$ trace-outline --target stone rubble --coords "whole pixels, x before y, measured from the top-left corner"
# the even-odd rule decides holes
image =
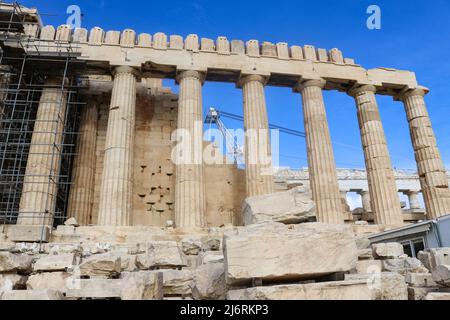
[[[417,254],[422,260],[406,257],[400,243],[372,244],[361,234],[356,235],[350,226],[317,223],[287,224],[268,221],[243,227],[227,227],[222,230],[212,229],[207,233],[185,234],[158,233],[157,237],[137,237],[135,242],[104,241],[94,236],[95,230],[82,236],[82,227],[76,227],[77,238],[58,237],[58,241],[38,246],[28,243],[2,244],[0,255],[0,299],[62,299],[183,300],[266,299],[323,299],[402,300],[447,299],[449,292],[449,267],[446,263],[448,248],[428,249]]]

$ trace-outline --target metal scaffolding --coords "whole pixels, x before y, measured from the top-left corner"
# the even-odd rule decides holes
[[[65,50],[48,50],[55,42],[36,41],[23,33],[23,23],[30,24],[30,19],[22,12],[21,7],[18,3],[14,3],[9,10],[0,10],[0,44],[1,48],[0,57],[0,223],[7,224],[15,224],[19,215],[20,204],[28,160],[33,134],[49,132],[35,132],[36,117],[42,93],[46,89],[57,90],[66,101],[58,103],[60,109],[65,102],[66,111],[59,114],[59,121],[64,123],[61,141],[57,136],[62,132],[52,132],[53,141],[49,142],[50,153],[46,155],[51,161],[50,175],[48,179],[49,189],[51,184],[56,184],[56,205],[46,212],[29,212],[20,215],[22,220],[37,214],[49,218],[53,225],[59,225],[65,221],[67,214],[67,205],[71,180],[71,172],[75,149],[79,119],[79,110],[82,103],[79,97],[79,87],[78,72],[81,66],[71,42],[60,42]],[[59,79],[57,83],[48,84],[48,78]],[[59,159],[59,163],[55,163],[54,159]]]

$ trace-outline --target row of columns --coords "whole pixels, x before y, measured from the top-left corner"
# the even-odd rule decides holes
[[[409,190],[405,191],[401,192],[408,197],[408,201],[409,203],[410,209],[415,210],[421,209],[421,206],[419,196],[419,191]],[[355,192],[361,196],[362,206],[362,208],[367,212],[372,212],[372,210],[370,192],[366,190],[359,190]],[[344,195],[345,199],[346,198],[348,191],[343,191]]]
[[[114,80],[105,145],[104,166],[101,183],[98,225],[131,225],[133,178],[133,161],[137,71],[130,67],[117,67],[114,71]],[[181,141],[190,152],[191,158],[187,163],[176,164],[175,221],[178,228],[205,227],[205,192],[202,161],[203,147],[202,120],[202,87],[204,80],[204,73],[197,71],[183,71],[178,74],[177,81],[180,87],[179,100],[178,129],[184,129],[191,134],[191,139]],[[343,205],[340,193],[332,145],[323,98],[324,79],[302,80],[295,89],[302,96],[308,158],[312,194],[317,206],[318,221],[329,223],[343,223]],[[368,179],[370,196],[363,197],[363,203],[375,213],[375,221],[379,224],[395,225],[403,222],[391,161],[375,96],[376,88],[370,85],[356,86],[348,93],[355,98]],[[404,92],[399,98],[404,101],[425,201],[429,217],[434,218],[450,213],[450,192],[447,179],[423,98],[426,90],[418,89]],[[246,75],[239,81],[243,91],[244,114],[246,135],[246,175],[247,197],[273,193],[273,178],[271,172],[269,129],[264,90],[267,78],[259,75]],[[96,103],[90,103],[84,112],[78,149],[80,155],[75,162],[76,173],[70,199],[69,213],[83,223],[87,223],[92,206],[93,191],[93,160],[95,156],[95,133]],[[42,190],[25,180],[20,214],[31,210],[41,212],[51,210],[51,206],[36,205],[38,197],[45,193],[55,195],[55,190]],[[36,170],[48,179],[51,175],[48,166],[51,160],[42,158],[42,152],[30,152],[27,169],[26,179],[35,179],[33,174]],[[58,113],[51,107],[57,104],[42,101],[38,111],[37,128],[46,131],[38,126],[40,114],[45,113],[45,117],[58,119],[64,108],[58,108]],[[58,93],[45,89],[41,99],[47,100],[51,99],[64,100]],[[32,136],[37,148],[39,140],[47,140],[36,131]]]

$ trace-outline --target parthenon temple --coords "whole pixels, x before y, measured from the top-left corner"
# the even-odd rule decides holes
[[[429,89],[421,85],[413,72],[386,68],[366,69],[337,49],[326,50],[309,45],[233,40],[221,36],[214,40],[191,34],[184,38],[159,32],[136,34],[135,30],[108,31],[98,27],[90,29],[44,25],[37,10],[0,2],[1,33],[0,100],[1,120],[0,234],[7,243],[38,243],[42,245],[74,239],[128,239],[140,236],[166,240],[187,235],[222,234],[221,229],[249,226],[248,214],[259,220],[252,204],[259,199],[278,199],[270,202],[275,206],[296,189],[313,204],[312,216],[304,219],[338,228],[343,236],[347,227],[369,229],[375,232],[401,227],[414,222],[435,219],[450,214],[449,176],[442,160],[425,102]],[[203,140],[203,117],[202,86],[208,81],[232,83],[242,92],[245,138],[245,169],[232,164],[205,164],[203,158],[205,151],[225,158],[214,145]],[[301,171],[272,168],[265,90],[267,86],[288,87],[298,98],[298,111],[303,113],[307,150],[308,168]],[[360,170],[338,169],[336,165],[323,95],[324,90],[335,90],[354,99],[365,162],[365,168]],[[389,96],[404,108],[409,127],[418,172],[408,173],[394,170],[377,102],[378,95]],[[346,201],[349,192],[361,195],[361,209],[350,208]],[[178,94],[163,86],[163,79],[173,79],[179,88]],[[173,161],[176,144],[188,151],[179,162]],[[242,281],[237,273],[227,270],[228,284]],[[176,135],[181,130],[188,133],[188,139]],[[402,203],[400,195],[408,196],[408,203]],[[255,275],[250,278],[265,279],[263,275]],[[160,235],[162,229],[173,235]]]

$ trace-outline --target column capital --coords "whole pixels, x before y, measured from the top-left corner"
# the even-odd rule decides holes
[[[326,84],[326,80],[322,79],[303,79],[298,82],[298,83],[293,89],[294,92],[299,92],[301,93],[305,88],[310,87],[318,87],[321,89],[323,89],[324,88]]]
[[[115,66],[112,71],[112,75],[115,76],[118,74],[132,74],[137,78],[139,78],[141,74],[140,75],[140,71],[135,68],[128,66]]]
[[[349,95],[355,97],[361,94],[361,93],[370,92],[375,93],[377,92],[377,88],[373,85],[356,85],[352,87],[348,92]]]
[[[402,101],[409,97],[415,96],[419,96],[423,97],[429,93],[429,89],[423,86],[419,86],[415,88],[408,88],[403,90],[398,94],[394,96],[394,100],[398,101]]]
[[[268,77],[263,75],[253,74],[248,75],[244,74],[245,75],[242,75],[238,81],[237,86],[237,87],[242,88],[243,85],[247,83],[252,81],[256,81],[259,82],[265,86],[266,85],[268,81]]]
[[[180,81],[186,78],[194,78],[200,80],[203,85],[204,82],[206,77],[206,73],[201,71],[191,70],[179,70],[176,77],[176,82],[179,83],[180,83]]]

